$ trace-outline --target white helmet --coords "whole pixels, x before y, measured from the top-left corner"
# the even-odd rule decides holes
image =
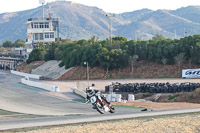
[[[90,93],[92,91],[92,87],[89,87],[85,90]]]

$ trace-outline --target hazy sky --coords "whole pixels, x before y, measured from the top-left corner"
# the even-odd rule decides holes
[[[107,12],[114,13],[119,13],[137,10],[139,9],[146,8],[154,10],[161,9],[175,9],[191,5],[200,5],[200,0],[72,0],[75,2],[90,6],[95,6],[102,9]],[[25,10],[38,7],[39,5],[40,7],[39,0],[0,0],[0,13],[8,12],[19,11]],[[46,0],[46,2],[54,1],[56,0]]]

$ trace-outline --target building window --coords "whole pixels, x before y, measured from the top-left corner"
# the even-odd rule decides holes
[[[35,40],[44,40],[43,35],[43,33],[37,33],[33,34],[35,35]]]
[[[54,38],[54,32],[53,32],[51,33],[50,34],[50,38]]]
[[[54,38],[54,32],[49,32],[51,33],[45,33],[45,38]]]
[[[40,41],[41,40],[44,40],[43,35],[43,33],[39,33],[40,38],[39,36]]]
[[[45,23],[45,28],[49,28],[49,23]]]
[[[38,35],[38,33],[35,33],[35,40],[39,40]]]
[[[39,23],[39,27],[41,28],[45,28],[44,27],[43,23]]]
[[[39,23],[34,23],[34,28],[39,28]]]
[[[49,23],[44,23],[40,22],[42,23],[35,23],[33,24],[33,28],[49,28]]]
[[[49,38],[49,33],[45,33],[45,38]]]

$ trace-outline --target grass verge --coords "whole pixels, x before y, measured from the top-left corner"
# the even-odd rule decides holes
[[[19,114],[21,113],[12,112],[0,109],[0,115],[3,115],[1,116],[6,115],[12,115]]]
[[[72,101],[76,102],[85,103],[85,99],[73,99]]]
[[[136,107],[124,105],[112,105],[115,107],[128,108],[141,109],[145,109],[141,107]]]

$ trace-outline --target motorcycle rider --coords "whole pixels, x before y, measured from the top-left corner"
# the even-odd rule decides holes
[[[109,103],[104,96],[102,96],[100,91],[98,90],[92,89],[92,87],[88,87],[87,89],[86,87],[86,95],[87,93],[86,100],[87,100],[86,103],[88,103],[89,102],[91,97],[94,95],[98,96],[98,98],[101,102],[101,106],[103,107],[104,106],[102,100],[102,99],[107,103],[110,105],[110,101]]]

